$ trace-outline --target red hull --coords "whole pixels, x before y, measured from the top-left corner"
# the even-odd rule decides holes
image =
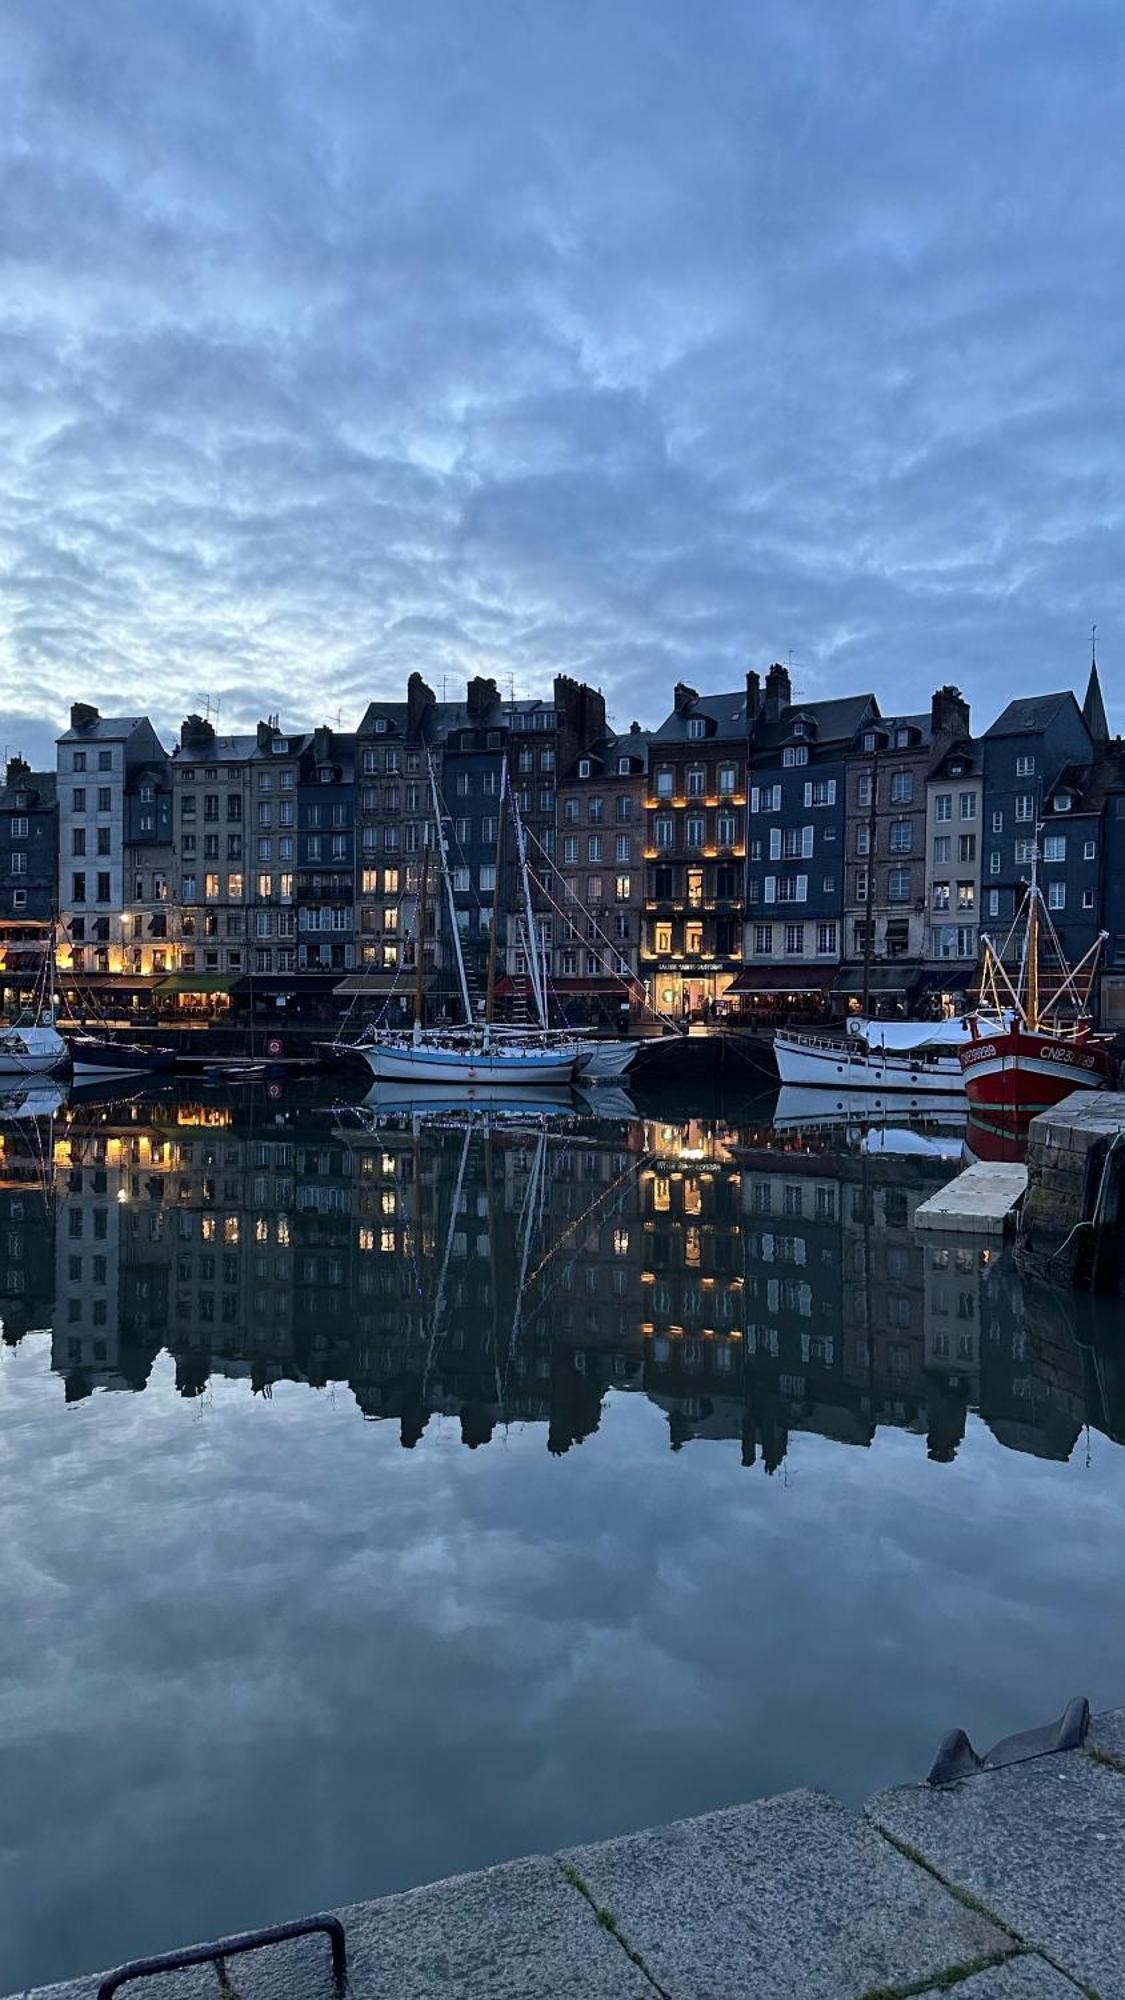
[[[1003,1033],[979,1034],[958,1051],[969,1104],[999,1108],[1030,1115],[1057,1103],[1078,1089],[1111,1089],[1115,1085],[1117,1064],[1102,1044],[1046,1032],[1032,1033],[1018,1025]]]

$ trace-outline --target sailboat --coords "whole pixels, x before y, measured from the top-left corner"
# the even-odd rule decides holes
[[[1014,982],[1004,965],[1004,955],[986,935],[982,940],[981,1010],[969,1018],[969,1038],[958,1055],[970,1105],[998,1109],[1020,1123],[1079,1089],[1114,1089],[1119,1069],[1108,1038],[1093,1033],[1089,1001],[1107,933],[1103,932],[1073,968],[1069,967],[1038,881],[1038,843],[1033,850],[1031,880],[1008,942],[1022,926],[1019,971]],[[1057,983],[1049,998],[1044,999],[1044,954],[1053,959]]]
[[[496,981],[501,869],[499,864],[504,827],[503,806],[506,788],[506,765],[502,777],[487,991],[483,1025],[474,1023],[459,930],[440,802],[432,762],[430,776],[437,860],[446,894],[449,925],[464,1021],[454,1029],[427,1028],[424,1024],[425,937],[430,867],[430,847],[424,848],[415,938],[414,1030],[400,1033],[375,1027],[354,1045],[378,1080],[439,1086],[484,1084],[514,1087],[569,1085],[576,1072],[577,1049],[572,1037],[562,1041],[526,1030],[500,1033],[493,1026]]]
[[[41,941],[44,945],[43,961],[30,1001],[10,1026],[0,1027],[0,1078],[55,1074],[69,1068],[70,1060],[67,1044],[55,1026],[56,1006],[56,968],[52,926],[17,921],[0,924],[0,931],[15,949],[37,948]]]

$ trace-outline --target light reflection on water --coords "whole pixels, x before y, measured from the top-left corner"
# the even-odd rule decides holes
[[[195,1937],[806,1782],[858,1799],[881,1782],[921,1776],[943,1729],[958,1721],[984,1742],[1055,1712],[1076,1691],[1106,1705],[1123,1699],[1118,1528],[1125,1484],[1116,1310],[1022,1288],[1006,1253],[914,1236],[913,1209],[953,1171],[960,1136],[950,1122],[776,1117],[769,1099],[698,1117],[591,1118],[353,1112],[324,1098],[254,1092],[190,1100],[175,1092],[6,1128],[0,1207],[0,1519],[0,1746],[0,1992]]]

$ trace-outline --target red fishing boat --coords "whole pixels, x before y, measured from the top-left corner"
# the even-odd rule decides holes
[[[1005,1125],[1019,1124],[1079,1089],[1113,1089],[1119,1067],[1108,1038],[1094,1033],[1089,1002],[1106,933],[1102,933],[1074,968],[1069,966],[1037,881],[1037,855],[1024,902],[1004,948],[998,951],[989,938],[983,938],[980,1008],[969,1020],[969,1037],[958,1053],[970,1106],[1001,1113]],[[1017,938],[1020,945],[1018,971],[1013,979],[1004,961]]]

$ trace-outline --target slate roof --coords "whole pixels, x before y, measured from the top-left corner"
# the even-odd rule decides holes
[[[688,718],[701,716],[717,724],[714,734],[721,741],[746,735],[746,695],[744,689],[735,692],[699,695],[682,714],[674,710],[652,735],[654,742],[696,741],[688,736]]]
[[[0,784],[0,810],[16,810],[15,801],[17,793],[27,794],[30,803],[27,807],[17,809],[34,812],[48,809],[55,803],[57,795],[56,773],[52,771],[32,771],[10,784]]]
[[[760,721],[754,734],[752,748],[756,751],[782,745],[792,740],[794,720],[805,715],[816,725],[816,745],[821,746],[828,742],[850,742],[863,722],[870,716],[874,720],[879,719],[875,697],[870,693],[854,696],[788,704],[777,722]]]
[[[69,728],[56,739],[59,744],[73,743],[80,744],[98,741],[125,741],[137,727],[149,720],[142,715],[122,718],[111,718],[99,717],[88,726],[81,729]]]
[[[1069,690],[1045,694],[1018,698],[1010,702],[985,732],[986,738],[1036,732],[1046,729],[1065,705],[1071,703],[1077,708],[1074,694]]]

